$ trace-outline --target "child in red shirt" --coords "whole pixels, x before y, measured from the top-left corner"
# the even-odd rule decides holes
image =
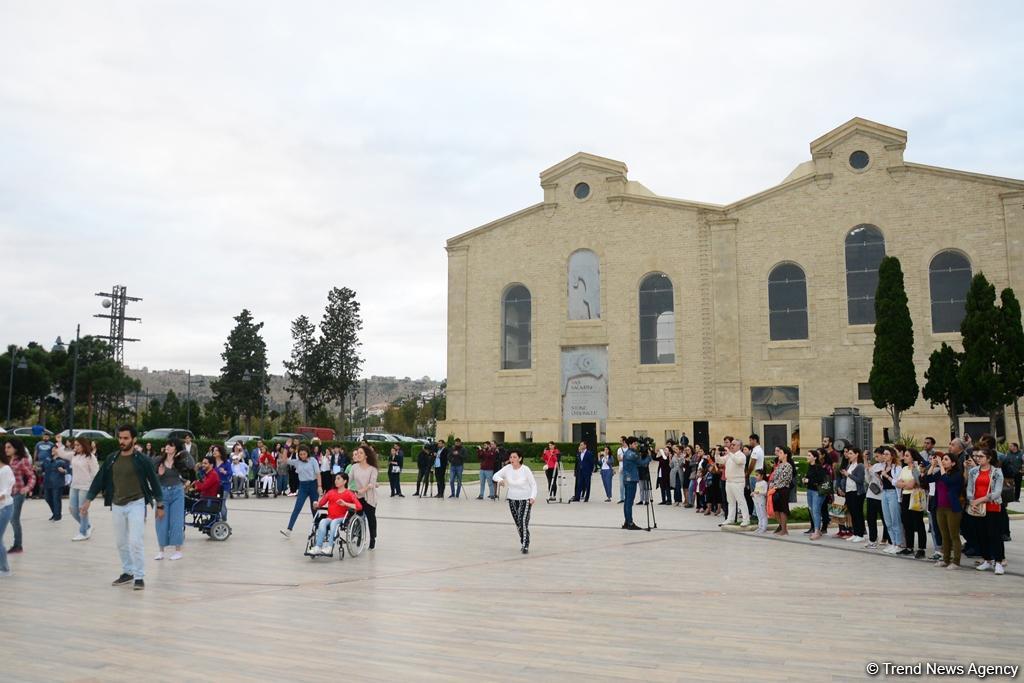
[[[310,554],[319,554],[330,555],[338,529],[347,517],[349,510],[362,511],[361,503],[354,492],[348,489],[349,476],[345,473],[340,471],[335,477],[335,489],[327,491],[317,503],[316,508],[327,507],[328,517],[319,523],[314,546],[310,549]]]

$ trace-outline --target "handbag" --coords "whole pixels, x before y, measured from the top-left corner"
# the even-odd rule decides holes
[[[967,510],[968,514],[973,517],[985,517],[987,512],[987,506],[984,504],[976,506],[972,505],[967,506]]]
[[[769,518],[775,518],[775,513],[773,500],[776,492],[776,488],[770,488],[767,493],[767,506],[766,510]]]
[[[826,497],[832,493],[832,485],[831,481],[825,481],[818,484],[818,492],[822,497]]]
[[[873,481],[869,485],[869,490],[871,493],[876,495],[881,494],[882,488],[877,482]]]
[[[924,489],[916,488],[910,492],[909,510],[914,511],[923,512],[927,506],[927,495]]]

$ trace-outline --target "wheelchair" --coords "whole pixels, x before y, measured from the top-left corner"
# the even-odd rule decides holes
[[[219,498],[195,498],[185,497],[185,526],[195,528],[217,541],[224,541],[228,539],[232,532],[230,525],[219,517],[223,508],[223,501]]]
[[[345,559],[346,552],[352,557],[357,557],[369,546],[369,534],[368,525],[364,514],[360,512],[350,512],[339,528],[329,554],[313,553],[311,552],[315,544],[316,532],[321,521],[328,519],[327,509],[318,509],[314,515],[314,520],[307,541],[304,554],[314,560],[318,558],[334,557],[336,552],[339,561]]]
[[[249,481],[247,477],[239,476],[232,476],[230,494],[230,498],[241,497],[249,498]]]
[[[258,474],[254,482],[255,488],[255,494],[256,498],[273,496],[275,498],[279,495],[276,470],[271,475],[270,492],[264,492],[261,480],[262,476]]]

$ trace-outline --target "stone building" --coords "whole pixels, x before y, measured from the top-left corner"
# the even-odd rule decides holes
[[[930,353],[944,341],[958,346],[964,296],[972,274],[982,270],[998,289],[1010,285],[1020,293],[1024,268],[1024,181],[905,162],[906,132],[857,117],[811,142],[809,159],[776,186],[724,206],[659,196],[627,177],[626,164],[581,152],[540,173],[543,201],[449,240],[447,420],[438,427],[438,435],[453,433],[469,440],[575,440],[583,436],[615,440],[620,434],[646,433],[658,440],[684,432],[697,441],[758,432],[769,446],[799,432],[805,445],[819,440],[822,419],[838,407],[854,407],[874,420],[874,443],[880,443],[890,419],[871,403],[868,382],[873,346],[874,298],[878,264],[885,254],[901,258],[915,331],[915,358],[921,385]],[[945,413],[920,400],[903,418],[903,432],[945,438],[949,426]]]

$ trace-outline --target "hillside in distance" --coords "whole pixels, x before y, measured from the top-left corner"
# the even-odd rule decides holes
[[[371,406],[413,396],[440,392],[441,381],[424,376],[419,379],[373,376],[367,380],[366,404]],[[126,374],[142,382],[142,390],[139,395],[140,403],[153,398],[163,399],[167,392],[173,390],[181,400],[185,399],[188,389],[188,373],[183,370],[151,370],[144,367],[140,369],[126,368]],[[285,388],[285,377],[271,374],[267,410],[284,411],[286,401],[293,400]],[[192,374],[192,395],[199,403],[204,404],[212,399],[213,395],[209,384],[217,377]],[[361,382],[357,402],[361,407],[364,403],[362,383]],[[296,407],[300,404],[294,398]]]

